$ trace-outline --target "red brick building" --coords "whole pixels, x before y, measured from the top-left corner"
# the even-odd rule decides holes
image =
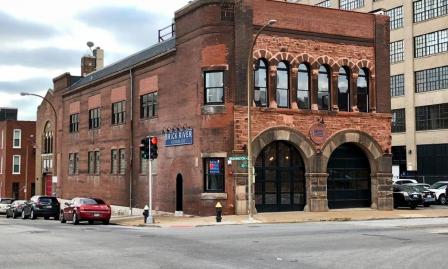
[[[0,197],[5,197],[17,199],[29,199],[35,192],[35,142],[35,121],[18,121],[16,117],[14,119],[10,118],[8,119],[0,120]]]
[[[116,63],[80,77],[64,74],[54,79],[54,89],[46,97],[55,104],[57,115],[57,158],[51,154],[53,174],[58,174],[56,194],[64,198],[79,196],[99,196],[113,204],[143,207],[148,201],[147,168],[140,154],[140,140],[150,134],[159,137],[159,156],[153,168],[155,209],[203,215],[213,214],[216,202],[220,200],[226,213],[246,214],[247,210],[247,165],[241,157],[247,154],[247,107],[246,84],[248,55],[255,32],[269,20],[276,19],[278,23],[265,29],[257,41],[253,54],[254,79],[252,116],[253,156],[256,174],[255,186],[255,206],[258,211],[302,210],[320,211],[343,207],[370,207],[383,210],[392,209],[391,182],[391,144],[388,46],[389,42],[388,18],[384,16],[329,9],[271,0],[200,0],[191,3],[175,13],[175,37],[150,47]],[[37,138],[40,142],[44,133],[52,133],[55,125],[54,114],[48,104],[42,103],[38,110]],[[47,173],[40,166],[37,170],[39,192],[44,189],[43,178]],[[42,146],[38,145],[37,164],[42,162]]]

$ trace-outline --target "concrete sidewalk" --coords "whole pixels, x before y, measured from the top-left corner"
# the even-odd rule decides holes
[[[309,222],[332,221],[348,221],[367,220],[390,219],[423,218],[427,218],[448,217],[448,207],[445,209],[419,208],[415,210],[410,210],[402,209],[390,211],[381,211],[369,209],[355,209],[333,210],[326,212],[290,212],[260,213],[255,215],[253,223],[298,223]],[[215,216],[207,217],[186,216],[180,217],[176,217],[173,215],[164,214],[162,215],[155,215],[155,224],[151,227],[191,227],[215,225],[231,225],[248,223],[248,215],[224,215],[221,223],[216,223]],[[145,226],[142,215],[138,217],[130,217],[112,218],[110,223],[126,226]]]

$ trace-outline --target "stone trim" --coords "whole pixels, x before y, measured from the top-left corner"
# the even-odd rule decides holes
[[[205,105],[201,106],[201,115],[208,115],[219,114],[223,114],[227,112],[225,105]]]
[[[227,200],[227,193],[201,193],[201,200]]]
[[[227,158],[227,152],[214,152],[212,153],[201,153],[201,158]]]

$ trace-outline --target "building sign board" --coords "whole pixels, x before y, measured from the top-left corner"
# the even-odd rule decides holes
[[[165,134],[165,145],[166,147],[175,146],[188,145],[192,145],[193,143],[193,129],[191,128],[186,128],[188,129],[184,129],[176,131],[170,131],[166,133]]]

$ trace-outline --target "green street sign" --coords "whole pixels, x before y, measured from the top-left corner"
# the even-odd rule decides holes
[[[229,159],[227,160],[234,161],[246,161],[248,160],[247,156],[232,156],[227,158]]]
[[[246,160],[244,163],[243,161],[240,165],[240,168],[248,168],[248,164]]]

